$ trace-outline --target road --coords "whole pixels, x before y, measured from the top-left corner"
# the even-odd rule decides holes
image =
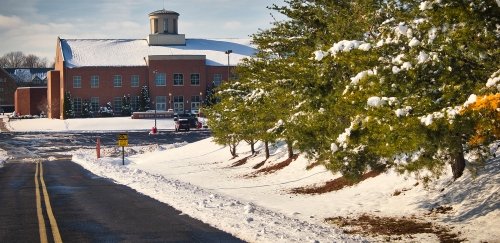
[[[0,147],[15,156],[0,170],[0,242],[241,242],[241,240],[181,213],[170,206],[138,193],[130,188],[96,176],[71,161],[70,156],[60,155],[57,152],[85,147],[95,147],[95,139],[98,135],[104,144],[116,142],[117,134],[94,134],[88,133],[66,134],[22,133],[0,133]],[[186,133],[168,132],[155,137],[141,134],[129,133],[130,144],[167,143],[186,141],[191,142],[208,137],[210,133],[197,131]]]

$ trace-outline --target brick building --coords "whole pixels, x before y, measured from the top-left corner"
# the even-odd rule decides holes
[[[189,112],[193,110],[198,110],[206,95],[207,90],[220,84],[223,80],[227,80],[231,69],[243,59],[254,55],[255,49],[251,47],[249,39],[186,39],[184,34],[178,34],[178,20],[179,14],[173,11],[159,10],[149,14],[150,24],[150,33],[147,39],[57,39],[55,70],[48,73],[48,114],[50,118],[62,118],[64,94],[68,91],[73,99],[73,109],[77,115],[81,113],[83,102],[88,101],[91,105],[91,110],[96,111],[110,101],[112,105],[114,112],[120,114],[123,95],[130,95],[132,110],[137,109],[141,89],[144,85],[149,89],[152,107],[158,110],[166,110],[171,109],[178,113]]]
[[[14,98],[15,100],[15,112],[20,115],[41,115],[46,113],[47,109],[47,87],[19,87],[15,92]]]

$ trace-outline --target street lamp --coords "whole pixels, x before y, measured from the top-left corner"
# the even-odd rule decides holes
[[[203,101],[202,94],[204,93],[200,92],[200,103],[198,111],[198,116],[201,117],[201,112]]]
[[[172,102],[171,98],[172,94],[170,92],[169,94],[169,111],[171,108],[171,102]]]
[[[228,63],[227,65],[228,69],[227,73],[228,72],[227,80],[229,81],[230,77],[230,54],[234,52],[232,50],[228,50],[224,52],[226,53],[224,54],[227,54],[227,59]]]
[[[152,133],[155,134],[157,133],[157,109],[156,105],[154,101],[152,101],[152,103],[154,107],[154,126],[152,130]],[[155,82],[156,82],[158,71],[156,70],[153,71]]]

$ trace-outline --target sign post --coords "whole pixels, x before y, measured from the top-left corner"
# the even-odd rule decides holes
[[[128,134],[119,134],[118,137],[118,146],[121,146],[122,148],[122,164],[125,165],[124,156],[124,147],[127,146],[128,146]]]

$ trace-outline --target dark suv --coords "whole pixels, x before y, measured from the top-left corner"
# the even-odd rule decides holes
[[[186,130],[184,131],[189,131],[190,129],[190,123],[188,119],[182,118],[173,119],[175,120],[175,131]]]
[[[190,128],[197,128],[198,126],[198,119],[194,116],[190,114],[174,114],[174,120],[176,123],[176,131],[177,129],[177,125],[178,121],[183,120],[187,120],[188,126]]]

